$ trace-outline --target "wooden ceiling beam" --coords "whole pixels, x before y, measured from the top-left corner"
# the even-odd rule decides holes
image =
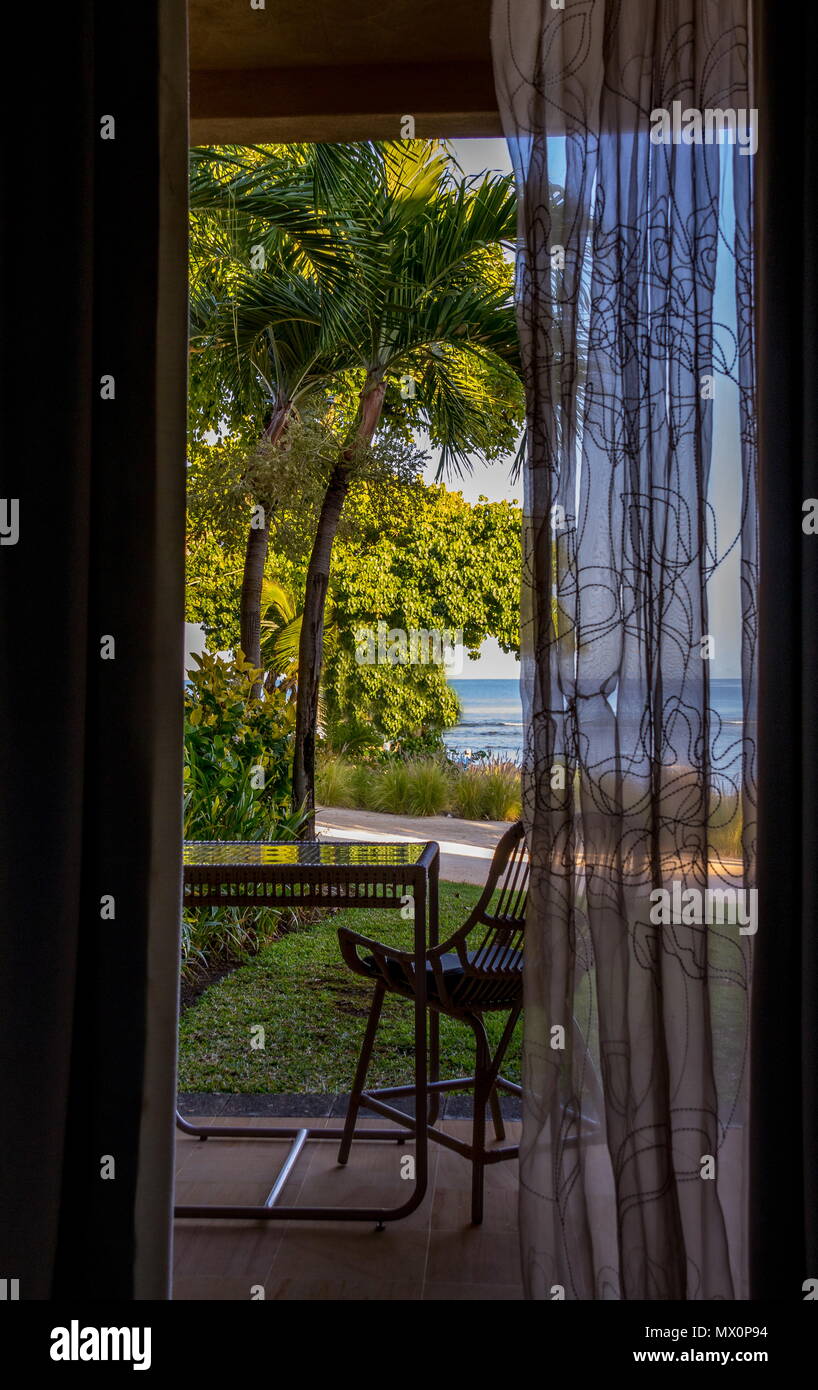
[[[193,144],[273,142],[321,140],[337,141],[400,137],[402,117],[413,116],[417,137],[502,136],[490,62],[459,62],[419,64],[355,65],[228,70],[194,70],[191,74],[191,140]]]

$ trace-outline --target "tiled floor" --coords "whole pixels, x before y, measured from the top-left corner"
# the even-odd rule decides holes
[[[458,1155],[433,1143],[430,1147],[430,1178],[424,1202],[412,1215],[377,1232],[371,1223],[198,1221],[190,1219],[176,1221],[174,1298],[179,1299],[248,1300],[254,1297],[291,1300],[476,1300],[521,1299],[517,1223],[517,1162],[512,1160],[486,1168],[484,1223],[478,1229],[469,1225],[471,1165]],[[406,1199],[409,1183],[401,1178],[401,1157],[414,1152],[414,1146],[356,1140],[347,1168],[338,1167],[336,1142],[308,1142],[280,1199],[281,1203],[398,1205]],[[179,1133],[177,1151],[177,1202],[262,1202],[288,1149],[285,1142],[222,1139],[206,1143]],[[275,1119],[284,1126],[336,1127],[335,1119]],[[469,1138],[470,1122],[450,1119],[443,1127],[457,1137]],[[230,1123],[251,1129],[272,1123],[267,1118],[231,1118]],[[519,1123],[506,1121],[506,1144],[519,1141]],[[384,1121],[368,1120],[361,1127],[383,1126]]]

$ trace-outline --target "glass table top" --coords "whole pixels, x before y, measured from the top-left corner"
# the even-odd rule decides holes
[[[427,843],[404,842],[389,844],[362,842],[305,841],[290,843],[237,842],[185,842],[183,856],[184,866],[233,865],[259,865],[349,867],[407,866],[418,863]]]

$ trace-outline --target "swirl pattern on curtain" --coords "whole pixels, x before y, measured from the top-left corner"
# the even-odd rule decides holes
[[[493,39],[496,85],[519,190],[518,302],[528,402],[523,593],[524,809],[533,868],[526,960],[521,1232],[526,1293],[533,1298],[711,1299],[741,1297],[744,1289],[741,1183],[755,841],[754,747],[757,550],[755,491],[751,103],[748,82],[748,0],[564,0],[494,0]],[[726,112],[724,132],[697,143],[690,110]],[[662,144],[656,110],[669,113]]]

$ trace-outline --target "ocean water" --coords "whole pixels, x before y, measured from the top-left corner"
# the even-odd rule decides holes
[[[452,679],[449,683],[458,695],[461,708],[461,722],[444,734],[444,743],[451,752],[461,756],[484,749],[497,756],[521,762],[523,747],[523,715],[518,678],[502,679]]]
[[[461,722],[444,734],[445,745],[454,755],[465,757],[482,749],[495,756],[521,762],[523,747],[523,713],[518,679],[471,679],[451,679],[450,684],[457,694],[461,705]],[[711,679],[711,708],[721,721],[720,728],[716,717],[711,722],[714,758],[718,762],[729,763],[735,754],[743,720],[741,680],[726,679]]]

